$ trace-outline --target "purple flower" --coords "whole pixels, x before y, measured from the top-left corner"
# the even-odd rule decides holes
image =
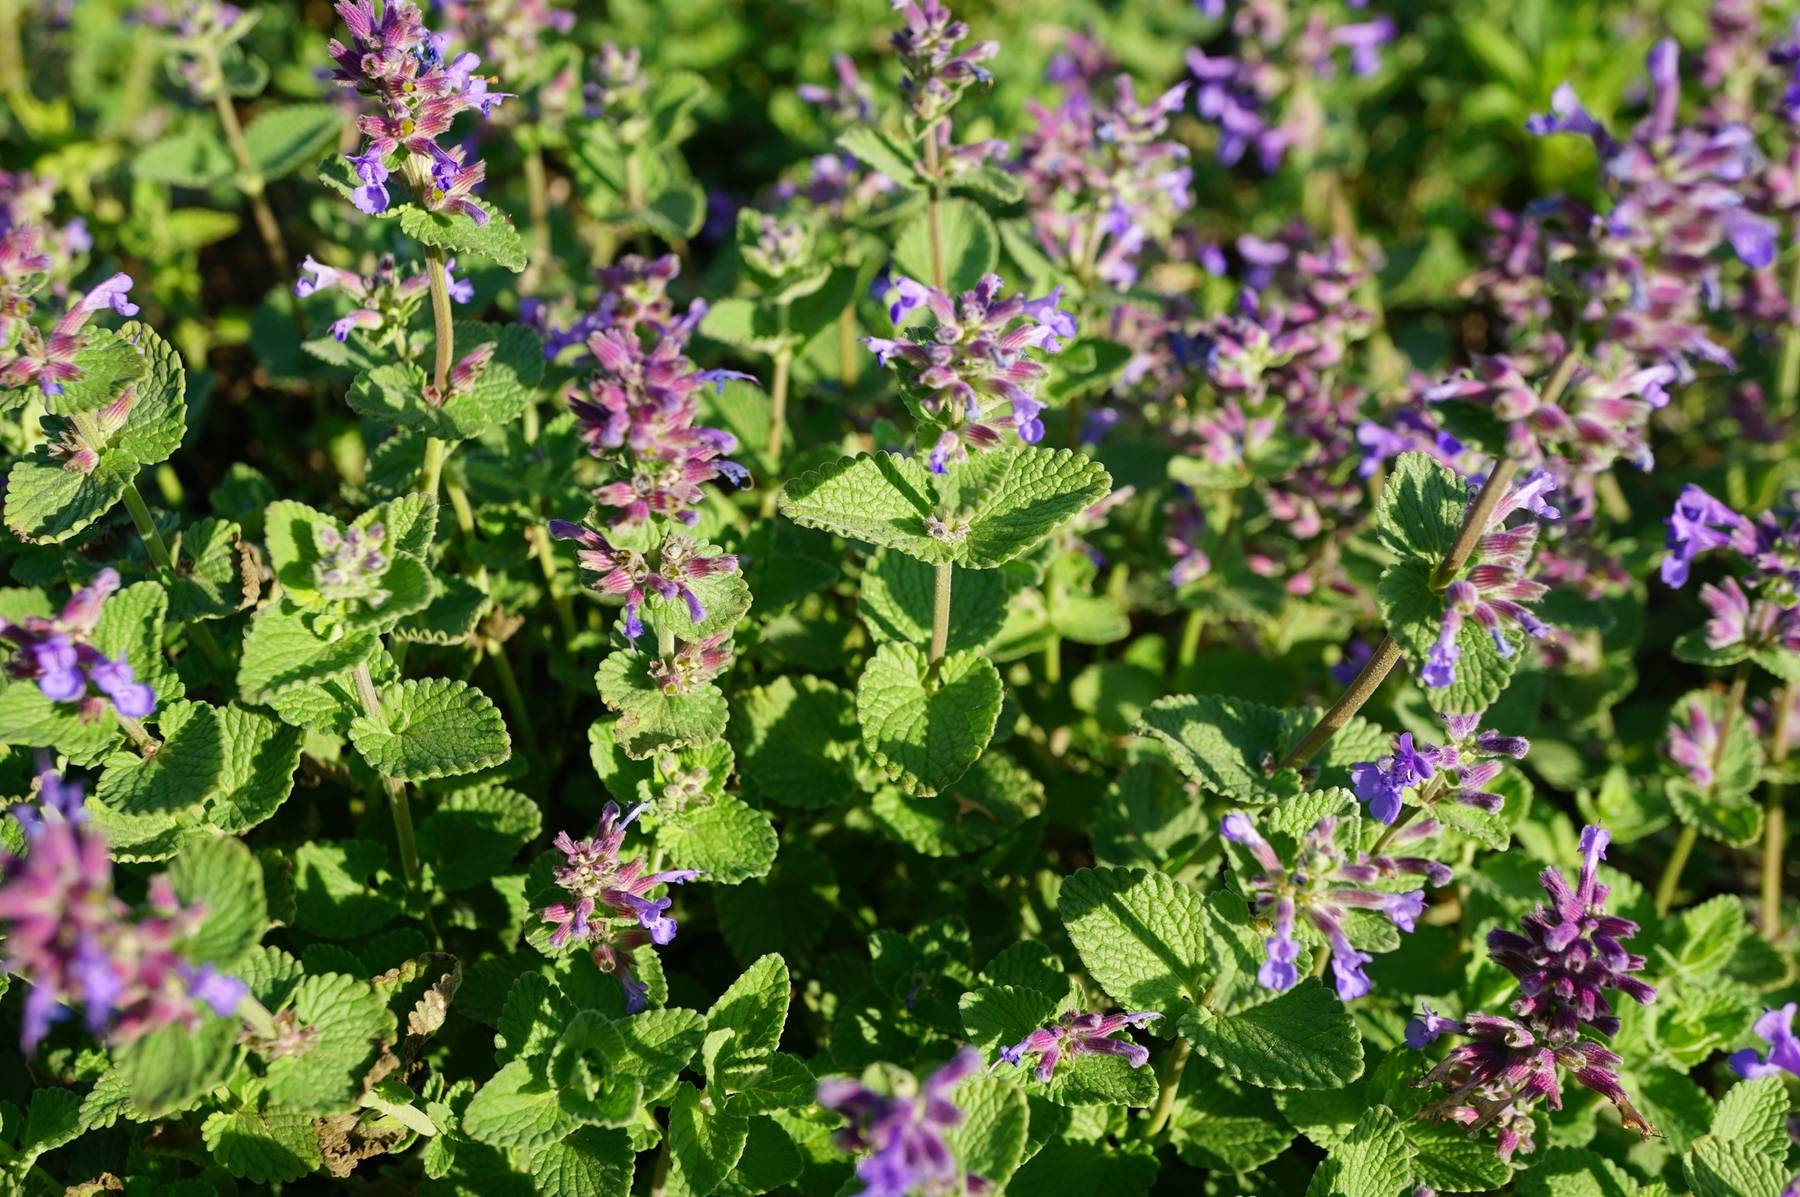
[[[1261,871],[1248,882],[1256,914],[1267,921],[1271,931],[1265,942],[1267,957],[1257,977],[1266,988],[1284,990],[1298,983],[1296,921],[1301,915],[1329,946],[1338,995],[1346,1001],[1368,994],[1372,985],[1362,967],[1371,957],[1352,946],[1343,926],[1350,909],[1369,910],[1388,918],[1399,929],[1410,933],[1423,910],[1423,890],[1396,892],[1371,888],[1405,875],[1423,876],[1434,887],[1450,883],[1451,871],[1439,862],[1415,856],[1374,856],[1358,852],[1353,860],[1336,845],[1337,818],[1326,815],[1301,839],[1294,867],[1289,868],[1244,813],[1232,811],[1223,818],[1220,834],[1246,852]],[[1398,847],[1435,835],[1437,825],[1427,820],[1413,823],[1393,839]]]
[[[1753,1026],[1754,1033],[1769,1045],[1766,1055],[1760,1057],[1754,1048],[1746,1048],[1732,1054],[1729,1060],[1730,1067],[1740,1078],[1751,1079],[1784,1073],[1800,1077],[1800,1041],[1793,1033],[1792,1025],[1797,1009],[1796,1004],[1791,1002],[1779,1008],[1766,1009]]]
[[[902,15],[903,27],[891,35],[890,44],[900,59],[903,70],[901,91],[920,127],[934,127],[948,114],[971,84],[992,82],[992,75],[980,64],[998,55],[998,44],[991,41],[978,42],[964,50],[959,45],[969,36],[969,25],[955,18],[941,0],[895,0],[894,8]]]
[[[1664,755],[1673,763],[1683,769],[1695,786],[1703,790],[1709,789],[1714,781],[1715,759],[1719,756],[1722,726],[1715,712],[1715,704],[1705,694],[1696,694],[1686,697],[1673,711],[1663,744]]]
[[[156,698],[150,686],[137,680],[125,658],[108,658],[88,642],[97,627],[106,599],[120,588],[120,577],[110,567],[99,572],[88,586],[74,592],[57,618],[49,619],[31,615],[18,624],[0,618],[0,641],[10,642],[15,649],[5,668],[12,677],[34,682],[45,698],[55,703],[79,703],[79,716],[85,720],[97,719],[109,703],[121,717],[146,719],[155,710]]]
[[[565,856],[565,863],[554,870],[555,882],[568,896],[539,910],[542,922],[554,928],[549,937],[550,948],[560,950],[573,943],[588,947],[602,973],[618,974],[625,992],[627,1013],[635,1014],[644,1008],[647,989],[630,971],[631,952],[644,944],[667,945],[676,937],[676,922],[666,914],[673,902],[667,897],[651,899],[648,891],[699,877],[698,870],[652,871],[642,857],[620,860],[625,831],[647,808],[640,804],[622,817],[617,803],[606,803],[594,837],[578,841],[561,831],[552,843]]]
[[[950,1099],[957,1086],[981,1068],[981,1054],[966,1046],[946,1065],[917,1086],[917,1092],[906,1091],[890,1096],[879,1094],[852,1080],[829,1078],[818,1083],[817,1100],[822,1107],[846,1118],[849,1124],[834,1137],[841,1150],[865,1156],[856,1163],[856,1177],[864,1186],[848,1197],[904,1197],[917,1193],[978,1193],[986,1190],[987,1181],[970,1173],[955,1159],[944,1139],[945,1132],[961,1124],[963,1113]]]
[[[0,388],[21,388],[34,383],[46,397],[62,394],[66,384],[84,377],[82,370],[74,364],[74,358],[86,346],[85,326],[92,315],[109,310],[128,316],[138,314],[139,308],[125,297],[134,283],[127,274],[118,273],[105,280],[72,305],[58,321],[47,338],[30,325],[24,325],[17,345],[12,352],[0,352]]]
[[[1034,1074],[1039,1082],[1048,1084],[1063,1055],[1100,1054],[1120,1056],[1133,1068],[1144,1066],[1148,1059],[1148,1049],[1129,1040],[1111,1038],[1130,1026],[1143,1026],[1162,1017],[1159,1013],[1147,1012],[1102,1014],[1077,1012],[1071,1008],[1055,1021],[1033,1031],[1017,1043],[1000,1049],[999,1058],[989,1069],[990,1073],[1001,1064],[1022,1065],[1027,1055],[1038,1057]]]
[[[548,527],[553,538],[576,541],[581,547],[576,554],[582,568],[597,576],[592,585],[601,594],[624,596],[627,638],[633,641],[644,632],[639,613],[648,594],[684,601],[693,623],[700,623],[706,613],[690,583],[716,574],[735,572],[739,563],[735,554],[699,555],[697,541],[678,533],[665,537],[660,547],[648,555],[637,550],[616,548],[599,533],[568,521],[553,520]]]
[[[1362,638],[1353,638],[1344,645],[1341,657],[1337,664],[1331,666],[1328,672],[1333,681],[1340,685],[1347,686],[1357,677],[1373,656],[1373,648]]]
[[[1412,733],[1402,733],[1394,740],[1393,753],[1376,761],[1352,765],[1351,772],[1354,790],[1359,800],[1368,806],[1370,814],[1381,823],[1391,825],[1399,816],[1405,791],[1433,777],[1439,765],[1455,759],[1453,752],[1447,760],[1441,750],[1428,745],[1415,750]]]
[[[1471,619],[1490,635],[1501,657],[1510,657],[1516,650],[1505,632],[1508,625],[1515,626],[1531,637],[1543,637],[1549,629],[1526,606],[1541,599],[1548,589],[1543,583],[1524,576],[1536,545],[1539,527],[1535,519],[1508,529],[1503,521],[1516,510],[1553,519],[1558,513],[1542,497],[1555,482],[1547,471],[1536,471],[1515,482],[1496,508],[1487,531],[1478,541],[1462,576],[1451,582],[1444,593],[1445,609],[1438,636],[1419,675],[1427,687],[1442,688],[1453,684],[1462,649],[1457,640],[1465,622]]]
[[[1689,576],[1691,562],[1698,554],[1717,548],[1730,547],[1744,554],[1755,550],[1755,530],[1751,522],[1694,484],[1688,484],[1683,489],[1666,521],[1666,545],[1668,552],[1659,569],[1664,584],[1678,588],[1685,584]]]
[[[222,1015],[232,1015],[247,992],[242,983],[185,959],[179,947],[198,927],[204,911],[180,905],[166,874],[151,879],[148,912],[134,913],[113,891],[111,862],[104,837],[87,822],[79,784],[58,777],[41,758],[38,782],[40,804],[14,810],[27,836],[23,858],[0,853],[0,910],[5,970],[28,981],[22,1020],[22,1048],[28,1055],[71,1006],[82,1006],[87,1028],[113,1046],[122,1045],[164,1026],[198,1027],[198,1005],[208,1005]]]
[[[1461,1022],[1437,1014],[1427,1005],[1422,1004],[1418,1015],[1409,1022],[1405,1030],[1405,1043],[1414,1050],[1421,1050],[1446,1034],[1461,1033],[1463,1029]]]
[[[915,396],[931,422],[924,431],[939,433],[928,454],[932,471],[943,473],[950,462],[964,460],[969,447],[990,448],[1002,439],[997,424],[1010,423],[1023,443],[1040,441],[1044,433],[1036,391],[1048,371],[1038,356],[1060,352],[1063,339],[1075,334],[1073,318],[1059,308],[1060,290],[1034,300],[1017,294],[1001,298],[1002,279],[992,274],[983,277],[975,288],[954,299],[934,289],[906,281],[895,282],[901,303],[922,304],[934,318],[932,326],[911,338],[867,339],[880,364],[898,369],[908,390]]]

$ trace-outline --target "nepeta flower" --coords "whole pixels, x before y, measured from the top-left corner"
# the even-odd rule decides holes
[[[577,841],[560,831],[553,846],[564,855],[565,863],[554,870],[555,883],[568,894],[568,900],[555,902],[539,911],[542,922],[554,928],[549,937],[549,946],[559,950],[573,943],[589,947],[600,971],[619,975],[626,997],[626,1012],[634,1014],[644,1009],[648,989],[630,973],[631,951],[647,942],[663,946],[675,939],[677,924],[667,913],[673,902],[669,897],[649,898],[649,891],[699,877],[698,870],[652,871],[642,857],[620,860],[625,831],[647,808],[641,804],[622,816],[617,803],[607,802],[593,837]]]
[[[688,694],[700,685],[713,679],[729,667],[732,657],[729,632],[722,632],[694,641],[683,641],[671,656],[653,661],[649,668],[650,675],[662,691],[669,694]]]
[[[23,859],[0,852],[0,926],[4,927],[4,970],[28,981],[22,1021],[22,1050],[31,1053],[53,1024],[77,1004],[83,1007],[88,1030],[116,1046],[165,1026],[198,1026],[197,1004],[209,1005],[221,1016],[233,1015],[248,991],[241,982],[186,959],[176,947],[197,929],[204,912],[196,907],[182,907],[166,874],[150,881],[150,913],[137,915],[113,893],[111,862],[104,837],[87,823],[80,784],[57,777],[44,762],[39,773],[39,804],[14,809],[27,837]]]
[[[1001,439],[995,424],[1005,418],[1023,442],[1033,445],[1043,438],[1042,404],[1035,392],[1048,371],[1037,355],[1059,353],[1064,339],[1075,336],[1075,320],[1057,306],[1062,289],[1033,300],[1018,294],[1002,298],[1000,276],[990,274],[956,299],[904,277],[894,282],[892,315],[897,325],[908,310],[923,306],[935,323],[914,337],[865,338],[882,366],[896,365],[911,396],[940,432],[928,455],[932,471],[943,474],[951,461],[965,460],[969,446],[992,447]]]
[[[1791,1002],[1779,1008],[1766,1009],[1753,1026],[1754,1033],[1769,1045],[1766,1055],[1760,1056],[1754,1048],[1746,1048],[1732,1054],[1729,1059],[1730,1068],[1741,1078],[1750,1079],[1785,1073],[1800,1078],[1800,1041],[1791,1028],[1798,1006]]]
[[[903,27],[891,36],[890,44],[900,59],[904,72],[900,89],[914,116],[924,128],[930,128],[951,110],[971,83],[991,83],[992,75],[979,64],[998,55],[998,43],[991,41],[978,42],[964,50],[958,46],[970,33],[966,22],[954,19],[949,9],[939,0],[895,0],[894,8],[902,15]]]
[[[1401,733],[1394,741],[1392,754],[1374,761],[1352,765],[1351,775],[1356,796],[1368,806],[1371,816],[1384,824],[1393,824],[1399,815],[1405,791],[1433,777],[1439,765],[1446,763],[1440,750],[1429,745],[1415,748],[1412,733]]]
[[[625,48],[607,41],[590,63],[591,77],[583,89],[587,105],[587,115],[605,125],[622,144],[629,146],[643,140],[650,130],[648,103],[650,79],[643,71],[641,51],[634,47]]]
[[[312,568],[315,586],[324,597],[331,600],[364,604],[372,609],[380,608],[391,594],[379,585],[391,562],[384,550],[386,534],[383,523],[376,522],[364,527],[352,526],[340,534],[335,527],[323,526],[316,530],[314,540],[319,556]]]
[[[1057,1020],[1031,1032],[1017,1044],[1000,1048],[999,1058],[988,1070],[990,1074],[1002,1064],[1022,1065],[1028,1055],[1038,1056],[1034,1074],[1039,1082],[1049,1083],[1059,1062],[1065,1055],[1102,1054],[1120,1056],[1134,1069],[1148,1062],[1148,1049],[1127,1039],[1116,1039],[1111,1037],[1130,1026],[1143,1026],[1162,1017],[1159,1013],[1147,1012],[1102,1014],[1078,1013],[1071,1008]]]
[[[1453,876],[1445,865],[1420,857],[1371,856],[1358,851],[1354,860],[1335,844],[1338,818],[1326,815],[1300,841],[1294,866],[1288,866],[1242,811],[1225,815],[1220,829],[1225,839],[1244,848],[1261,871],[1249,881],[1255,913],[1271,922],[1271,932],[1265,943],[1267,958],[1257,974],[1259,982],[1269,989],[1284,990],[1297,984],[1300,943],[1296,933],[1297,919],[1302,915],[1329,946],[1338,995],[1346,1001],[1368,994],[1372,984],[1361,966],[1373,959],[1350,944],[1343,923],[1351,909],[1369,910],[1388,918],[1400,931],[1411,932],[1424,907],[1424,890],[1393,892],[1369,888],[1404,875],[1422,876],[1433,886],[1447,885]],[[1435,834],[1438,826],[1428,820],[1412,824],[1394,838],[1395,845],[1411,844]]]
[[[1728,577],[1717,585],[1707,584],[1701,587],[1700,598],[1712,616],[1705,625],[1705,640],[1708,647],[1715,650],[1745,644],[1752,648],[1777,647],[1800,651],[1800,607],[1759,597],[1753,600],[1734,578]]]
[[[302,262],[302,276],[294,283],[293,294],[300,299],[325,291],[340,290],[357,304],[355,309],[331,323],[331,334],[338,342],[347,342],[351,332],[360,330],[379,342],[404,333],[429,287],[429,277],[424,271],[402,278],[392,255],[381,256],[374,275],[368,276],[322,264],[309,255]],[[454,302],[467,304],[475,297],[471,281],[454,277],[455,260],[446,261],[444,269],[449,294]]]
[[[739,563],[735,554],[699,555],[697,543],[690,537],[670,534],[653,554],[615,547],[596,531],[566,521],[552,520],[549,526],[553,538],[574,541],[580,545],[577,555],[582,568],[598,576],[592,585],[599,593],[625,596],[626,637],[633,641],[644,631],[639,612],[647,595],[656,594],[669,599],[682,599],[693,622],[700,623],[705,617],[705,610],[689,583],[719,573],[735,572]]]
[[[965,1047],[947,1064],[916,1087],[890,1096],[877,1093],[853,1080],[828,1078],[818,1084],[817,1099],[821,1107],[845,1117],[849,1124],[834,1136],[840,1149],[854,1154],[869,1153],[856,1163],[856,1176],[863,1186],[849,1197],[907,1197],[912,1194],[940,1195],[985,1193],[991,1186],[986,1179],[967,1172],[944,1142],[944,1133],[962,1123],[963,1113],[950,1099],[956,1087],[980,1068],[982,1058],[976,1049]]]
[[[1506,625],[1518,626],[1527,636],[1543,637],[1548,629],[1526,606],[1541,599],[1548,589],[1543,583],[1526,577],[1539,532],[1536,519],[1508,528],[1503,521],[1516,510],[1554,520],[1559,513],[1543,498],[1556,482],[1546,471],[1539,470],[1516,482],[1493,512],[1487,532],[1479,539],[1463,576],[1450,583],[1444,593],[1445,609],[1438,637],[1430,650],[1420,677],[1427,687],[1440,688],[1452,685],[1462,650],[1457,642],[1463,623],[1470,618],[1490,634],[1501,657],[1510,657],[1516,650],[1505,633]]]
[[[15,649],[5,668],[12,677],[33,682],[45,698],[55,703],[75,703],[83,720],[97,718],[109,702],[120,716],[140,719],[150,716],[157,703],[150,685],[138,681],[125,657],[108,658],[89,642],[97,627],[107,598],[120,588],[120,576],[109,567],[99,572],[88,586],[76,590],[56,618],[29,616],[17,624],[0,618],[0,639],[11,643]]]
[[[1689,576],[1691,562],[1700,553],[1717,548],[1729,547],[1745,555],[1755,550],[1755,529],[1750,521],[1737,513],[1696,485],[1688,484],[1683,489],[1666,521],[1666,545],[1668,552],[1659,569],[1664,583],[1677,588],[1685,584]]]
[[[837,87],[829,88],[815,84],[800,84],[795,91],[800,99],[820,109],[837,123],[844,125],[867,124],[874,118],[873,88],[860,76],[853,60],[847,55],[839,53],[832,56],[833,70],[837,78]]]
[[[352,36],[349,46],[333,38],[328,49],[337,66],[333,80],[376,100],[377,113],[360,116],[357,126],[365,139],[363,152],[348,159],[360,180],[352,198],[359,208],[372,214],[386,210],[391,201],[388,191],[389,160],[403,152],[402,173],[420,203],[430,210],[466,215],[477,225],[487,223],[488,213],[470,199],[472,189],[484,179],[485,163],[466,163],[463,146],[443,147],[438,143],[461,112],[477,111],[487,118],[508,94],[491,90],[489,78],[475,74],[481,60],[468,51],[447,59],[447,39],[426,29],[418,7],[403,0],[387,0],[378,16],[372,0],[337,0],[335,7]]]
[[[1691,781],[1702,790],[1709,789],[1714,779],[1714,760],[1718,754],[1722,725],[1703,695],[1692,695],[1673,711],[1663,744],[1664,754],[1670,761],[1684,770]]]
[[[46,339],[28,324],[22,327],[18,343],[10,353],[0,353],[0,387],[17,388],[35,384],[46,397],[62,394],[66,384],[84,376],[73,360],[86,344],[85,326],[92,315],[109,309],[126,316],[136,315],[140,309],[126,297],[134,282],[127,274],[118,273],[103,281],[72,305],[58,321]]]

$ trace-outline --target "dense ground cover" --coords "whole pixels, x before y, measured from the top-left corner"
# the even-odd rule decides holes
[[[1797,946],[1783,815],[1800,704],[1800,529],[1792,435],[1800,400],[1800,33],[1777,4],[1520,4],[1242,3],[634,2],[0,3],[0,451],[6,459],[0,582],[0,1192],[730,1195],[1655,1193],[1789,1194]]]

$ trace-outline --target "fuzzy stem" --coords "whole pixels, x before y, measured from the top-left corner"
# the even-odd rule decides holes
[[[1206,618],[1205,613],[1198,609],[1190,609],[1185,617],[1183,624],[1176,661],[1177,671],[1184,671],[1194,664],[1205,628]]]
[[[1143,1138],[1152,1139],[1163,1131],[1170,1118],[1184,1068],[1190,1052],[1189,1041],[1185,1037],[1176,1039],[1160,1074],[1158,1098],[1149,1118],[1144,1125]]]
[[[279,224],[265,194],[265,180],[255,166],[244,132],[228,89],[225,85],[216,49],[207,48],[209,74],[214,83],[212,96],[221,129],[238,168],[238,186],[250,203],[254,219],[277,278],[284,278],[293,267]]]
[[[434,385],[439,396],[447,396],[454,349],[454,324],[445,259],[441,250],[435,247],[427,247],[426,263],[434,325]],[[420,491],[435,496],[445,461],[449,453],[449,443],[432,436],[426,441]]]
[[[942,185],[935,125],[926,130],[924,141],[924,172],[928,184],[926,217],[933,285],[940,293],[947,290],[943,248],[941,210],[942,204]]]
[[[405,783],[383,775],[382,782],[392,816],[404,875],[410,889],[418,890],[420,883],[420,867]],[[376,722],[385,724],[385,716],[366,661],[355,666],[353,677],[360,701],[366,715]]]
[[[785,346],[773,355],[773,373],[770,395],[771,402],[767,442],[767,454],[771,471],[775,471],[780,465],[786,423],[792,350]],[[784,327],[786,304],[782,305]]]
[[[1305,764],[1372,696],[1400,659],[1400,647],[1389,634],[1378,644],[1370,659],[1344,692],[1313,728],[1277,765],[1277,769],[1297,768]]]
[[[521,292],[528,293],[534,290],[545,265],[550,259],[551,244],[549,218],[549,204],[546,169],[541,151],[534,138],[522,157],[528,192],[528,206],[531,236],[529,261],[521,281]]]
[[[1765,833],[1761,877],[1761,928],[1765,937],[1774,940],[1780,931],[1786,841],[1785,820],[1785,784],[1775,782],[1770,785],[1765,798]],[[1770,762],[1778,767],[1784,764],[1789,754],[1788,740],[1790,719],[1796,696],[1796,683],[1788,682],[1777,696],[1778,704],[1769,754]]]
[[[1666,915],[1673,904],[1683,871],[1698,837],[1697,828],[1684,826],[1657,886],[1654,906],[1659,915]],[[1719,726],[1718,736],[1711,762],[1715,787],[1726,746],[1742,707],[1749,679],[1750,662],[1746,661],[1739,664],[1734,674]]]
[[[1497,459],[1493,470],[1468,512],[1449,551],[1434,573],[1432,580],[1434,587],[1441,588],[1453,581],[1487,530],[1493,512],[1498,506],[1518,469],[1518,463],[1510,458]]]
[[[117,721],[139,749],[141,755],[147,758],[153,754],[160,744],[147,730],[140,720],[120,714],[115,711]]]
[[[172,578],[176,568],[171,552],[155,525],[150,512],[134,482],[126,483],[122,496],[125,506],[153,564],[160,570]],[[188,638],[214,668],[228,669],[232,664],[209,630],[198,621],[185,625]]]
[[[935,566],[935,583],[931,641],[928,660],[934,674],[947,652],[953,571],[953,565],[947,561]]]

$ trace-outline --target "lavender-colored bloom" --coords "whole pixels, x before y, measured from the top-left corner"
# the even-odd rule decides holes
[[[1688,484],[1683,489],[1666,521],[1666,545],[1668,552],[1661,564],[1660,575],[1665,584],[1679,588],[1687,582],[1692,560],[1701,553],[1718,548],[1731,547],[1742,553],[1753,551],[1755,530],[1751,522],[1694,484]]]
[[[600,971],[619,975],[625,993],[627,1013],[634,1014],[644,1009],[647,990],[630,972],[631,953],[643,944],[667,945],[676,937],[676,921],[667,914],[673,899],[648,897],[650,891],[666,885],[679,884],[699,876],[698,870],[651,871],[643,857],[620,860],[626,830],[647,808],[641,804],[622,816],[617,803],[606,803],[593,838],[578,840],[561,831],[553,842],[564,855],[565,863],[554,870],[555,883],[569,896],[540,910],[541,921],[550,926],[549,947],[559,950],[576,943],[589,948]]]
[[[912,337],[865,338],[881,365],[895,367],[938,435],[929,452],[930,469],[943,474],[951,461],[965,460],[969,447],[990,448],[1002,439],[997,424],[1010,423],[1023,443],[1035,444],[1045,435],[1036,391],[1048,371],[1037,355],[1059,353],[1064,339],[1075,336],[1074,319],[1059,307],[1061,288],[1035,300],[1017,294],[1001,298],[1002,279],[990,273],[971,290],[954,299],[934,289],[914,284],[934,324]]]
[[[1506,634],[1507,625],[1515,626],[1531,637],[1543,637],[1548,629],[1526,606],[1541,599],[1548,589],[1543,583],[1525,576],[1539,535],[1536,518],[1510,528],[1504,526],[1505,519],[1516,510],[1550,519],[1559,514],[1543,498],[1555,481],[1546,471],[1535,471],[1516,482],[1497,506],[1464,571],[1444,592],[1445,608],[1439,635],[1429,652],[1420,676],[1427,687],[1442,688],[1453,684],[1461,650],[1457,639],[1465,622],[1472,619],[1490,635],[1501,657],[1510,657],[1516,649]]]
[[[429,276],[422,271],[403,278],[392,255],[383,255],[371,277],[323,264],[308,255],[302,262],[302,276],[294,282],[293,295],[302,299],[322,292],[337,291],[347,296],[357,307],[329,325],[332,337],[345,343],[353,331],[362,331],[380,345],[404,333],[429,288]],[[455,258],[444,263],[445,278],[452,301],[467,304],[473,300],[473,284],[454,275]]]
[[[1017,1043],[1000,1049],[999,1058],[989,1069],[990,1074],[1002,1064],[1023,1065],[1027,1056],[1037,1056],[1034,1074],[1038,1081],[1048,1085],[1058,1064],[1065,1055],[1100,1054],[1119,1056],[1135,1069],[1148,1062],[1148,1049],[1127,1039],[1111,1038],[1128,1027],[1145,1025],[1162,1017],[1159,1013],[1147,1012],[1101,1014],[1081,1013],[1071,1009],[1055,1021],[1033,1031]]]
[[[1399,816],[1405,791],[1432,778],[1439,766],[1455,759],[1453,754],[1446,760],[1443,751],[1428,744],[1415,748],[1412,733],[1401,733],[1394,741],[1392,754],[1374,761],[1352,765],[1351,774],[1356,797],[1368,806],[1370,814],[1381,823],[1391,825]]]
[[[1714,707],[1705,695],[1691,695],[1674,709],[1663,743],[1663,752],[1668,759],[1683,770],[1695,786],[1703,790],[1709,789],[1715,778],[1715,759],[1719,756],[1722,726]]]
[[[1597,880],[1597,869],[1611,835],[1599,826],[1588,826],[1581,835],[1582,863],[1576,886],[1571,890],[1560,869],[1546,868],[1539,878],[1552,902],[1521,919],[1520,933],[1496,928],[1487,938],[1491,959],[1519,978],[1521,995],[1512,1008],[1525,1021],[1552,1034],[1572,1037],[1584,1026],[1609,1037],[1616,1033],[1620,1023],[1603,991],[1616,990],[1645,1005],[1654,1000],[1655,990],[1632,974],[1644,968],[1644,957],[1628,953],[1622,943],[1637,933],[1637,924],[1603,910],[1610,888]]]
[[[79,715],[85,720],[97,719],[109,703],[120,716],[142,719],[154,712],[156,699],[150,686],[137,680],[125,658],[108,658],[90,643],[108,597],[120,588],[120,577],[110,568],[102,570],[88,586],[75,591],[56,618],[29,616],[17,623],[0,618],[0,639],[15,648],[5,668],[13,678],[34,682],[44,697],[55,703],[77,703]]]
[[[1798,1007],[1792,1002],[1778,1008],[1766,1009],[1753,1026],[1754,1033],[1769,1045],[1766,1054],[1760,1056],[1754,1048],[1746,1048],[1732,1054],[1729,1059],[1730,1068],[1740,1077],[1750,1079],[1785,1073],[1800,1078],[1800,1039],[1795,1036],[1792,1025]]]
[[[574,541],[581,546],[577,553],[581,568],[597,576],[592,585],[601,594],[624,596],[627,638],[633,641],[644,632],[639,610],[648,595],[655,594],[667,599],[681,599],[695,624],[705,619],[705,610],[690,583],[716,574],[736,572],[739,560],[732,554],[700,555],[698,545],[691,537],[677,534],[667,536],[656,550],[647,554],[636,550],[616,548],[599,533],[568,521],[553,520],[548,527],[553,538]]]
[[[944,1133],[962,1123],[963,1113],[950,1099],[957,1086],[980,1069],[982,1055],[974,1048],[964,1047],[950,1062],[912,1090],[886,1096],[848,1079],[828,1078],[818,1083],[817,1100],[822,1107],[846,1118],[849,1124],[834,1136],[843,1151],[865,1155],[856,1164],[856,1177],[864,1186],[849,1197],[906,1197],[910,1194],[982,1192],[989,1186],[985,1179],[966,1171],[944,1142]]]
[[[1455,1020],[1439,1015],[1428,1006],[1422,1004],[1418,1015],[1408,1022],[1404,1035],[1407,1046],[1415,1050],[1421,1050],[1446,1034],[1459,1033],[1463,1025]]]
[[[1268,921],[1271,931],[1264,944],[1268,955],[1258,974],[1259,982],[1269,989],[1284,990],[1298,983],[1297,919],[1302,915],[1329,946],[1338,995],[1346,1001],[1368,994],[1372,985],[1362,966],[1372,958],[1351,945],[1343,926],[1350,909],[1371,910],[1391,920],[1399,930],[1410,932],[1424,909],[1423,890],[1395,892],[1370,888],[1404,875],[1418,875],[1436,887],[1449,883],[1452,871],[1438,862],[1415,856],[1373,856],[1358,852],[1353,859],[1336,845],[1337,818],[1325,816],[1302,838],[1295,867],[1288,867],[1246,815],[1235,810],[1222,819],[1221,835],[1244,850],[1261,870],[1249,882],[1255,913]],[[1400,848],[1436,834],[1438,825],[1426,819],[1408,826],[1392,841]]]
[[[58,321],[47,338],[29,325],[23,326],[17,346],[10,353],[0,353],[0,388],[20,388],[34,383],[46,397],[61,395],[66,384],[77,380],[84,375],[73,360],[87,342],[85,326],[93,314],[110,310],[126,316],[136,315],[140,309],[126,297],[134,282],[127,274],[118,273],[103,281],[72,305]]]
[[[87,1028],[116,1047],[164,1026],[198,1027],[200,1004],[230,1016],[248,992],[241,982],[186,960],[177,947],[197,929],[204,911],[180,905],[166,874],[150,881],[150,911],[136,914],[113,893],[111,862],[104,837],[87,822],[79,785],[56,776],[42,759],[39,776],[39,804],[14,811],[26,833],[26,854],[19,859],[0,852],[0,928],[4,928],[4,968],[29,982],[22,1018],[22,1049],[29,1054],[72,1005],[82,1006]]]
[[[904,24],[889,40],[904,69],[901,89],[912,115],[923,129],[938,125],[973,83],[991,84],[992,74],[979,64],[998,55],[998,44],[991,41],[978,42],[963,50],[961,43],[970,35],[967,23],[956,19],[941,0],[895,0],[895,7]]]
[[[835,122],[845,126],[870,123],[874,116],[873,88],[860,76],[853,60],[845,54],[833,54],[832,63],[837,82],[835,89],[813,84],[802,84],[796,88],[796,94],[805,102],[819,108]]]

